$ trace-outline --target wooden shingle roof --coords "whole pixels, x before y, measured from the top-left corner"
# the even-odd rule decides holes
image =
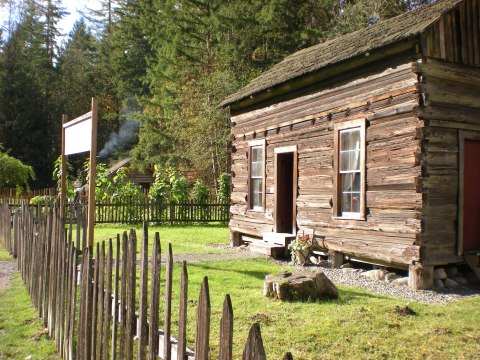
[[[252,81],[242,89],[226,98],[219,106],[222,107],[227,106],[279,85],[334,64],[362,55],[374,50],[418,35],[439,19],[444,14],[459,5],[464,0],[440,0],[434,3],[384,21],[379,22],[371,26],[299,51],[290,55]]]

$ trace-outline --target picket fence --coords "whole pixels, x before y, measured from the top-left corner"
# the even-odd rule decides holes
[[[104,201],[96,203],[95,212],[95,223],[136,224],[146,221],[150,223],[161,224],[209,223],[216,222],[227,223],[229,220],[229,214],[230,204],[227,202],[220,202],[213,200],[207,203],[197,203],[192,200],[181,203],[156,201],[145,198],[143,199],[137,199],[117,201]],[[71,204],[66,206],[65,211],[65,218],[75,221],[79,213],[85,213],[86,204]],[[7,202],[13,210],[20,207],[25,199],[12,197],[0,198],[0,202]],[[48,206],[39,204],[34,207],[36,217],[40,217]]]
[[[71,229],[66,228],[59,216],[57,207],[49,208],[41,218],[35,218],[31,208],[25,204],[12,214],[7,202],[0,205],[0,234],[3,245],[17,260],[18,266],[34,305],[64,359],[158,359],[190,359],[205,360],[209,358],[210,326],[210,302],[208,276],[203,279],[197,305],[195,340],[195,352],[188,349],[186,343],[188,292],[188,271],[186,262],[182,263],[179,299],[178,328],[177,340],[172,335],[172,285],[173,256],[170,243],[166,254],[163,329],[159,329],[161,251],[159,234],[155,233],[149,267],[148,256],[148,229],[145,221],[141,238],[141,252],[138,267],[137,258],[137,237],[134,230],[118,235],[115,240],[96,244],[96,251],[90,247],[79,250],[75,245]],[[233,311],[230,296],[226,294],[220,325],[219,348],[219,360],[232,360],[233,328]],[[266,359],[259,324],[255,323],[251,326],[244,349],[242,359]],[[291,353],[286,353],[284,359],[292,359]],[[148,271],[151,279],[148,285]]]

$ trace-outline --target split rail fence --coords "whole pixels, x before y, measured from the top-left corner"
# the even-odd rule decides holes
[[[147,222],[144,223],[141,239],[141,255],[137,262],[137,237],[134,229],[106,242],[97,243],[95,249],[88,247],[80,251],[74,244],[71,228],[66,228],[59,216],[56,207],[48,208],[43,217],[35,219],[31,208],[25,204],[13,214],[6,202],[0,205],[0,235],[3,245],[17,260],[19,269],[39,316],[44,322],[60,353],[64,359],[155,359],[159,356],[163,359],[191,359],[204,360],[209,358],[210,328],[210,302],[208,278],[203,279],[197,305],[195,340],[195,353],[186,347],[187,333],[188,273],[186,261],[182,264],[180,285],[178,318],[172,312],[172,286],[173,257],[170,243],[166,254],[163,329],[159,329],[161,252],[159,234],[155,233],[149,267]],[[228,293],[225,298],[220,325],[219,348],[219,360],[232,359],[233,329],[233,313],[231,300]],[[242,359],[266,359],[259,324],[253,324],[248,335],[244,349]],[[178,324],[177,341],[172,335],[172,321],[173,317]],[[284,359],[292,359],[291,353],[286,353]],[[151,279],[148,284],[148,271]]]

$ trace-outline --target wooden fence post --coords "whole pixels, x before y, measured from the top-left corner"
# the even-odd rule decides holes
[[[195,353],[195,360],[208,360],[209,346],[210,318],[210,313],[211,309],[209,291],[208,281],[208,277],[204,277],[201,287],[197,309],[196,328]]]
[[[128,281],[127,298],[127,311],[126,326],[125,353],[126,359],[133,359],[133,347],[134,343],[133,343],[136,327],[135,305],[136,285],[136,233],[132,228],[129,235],[128,269],[127,280]]]
[[[93,305],[97,308],[97,327],[93,329],[94,334],[96,335],[96,339],[95,344],[96,344],[95,351],[96,353],[95,358],[100,360],[102,357],[103,335],[104,308],[105,304],[104,305],[105,289],[104,283],[105,277],[105,241],[102,241],[100,255],[98,259],[98,285],[96,288],[98,289],[97,298],[97,303]]]
[[[159,350],[158,328],[159,324],[159,310],[160,288],[161,254],[161,247],[159,233],[156,231],[154,239],[154,244],[152,256],[152,269],[150,287],[150,315],[148,347],[149,347],[149,360],[156,360]]]
[[[146,357],[146,347],[148,343],[147,334],[148,329],[147,318],[147,299],[148,277],[148,224],[145,220],[143,223],[142,240],[140,267],[139,302],[139,320],[138,347],[138,354],[137,358],[140,360],[144,360]]]
[[[92,260],[94,261],[93,289],[92,306],[91,319],[92,317],[91,341],[91,358],[92,360],[96,359],[96,343],[97,335],[96,337],[97,329],[97,309],[98,303],[99,267],[100,244],[97,241],[96,245],[96,249],[95,256]]]
[[[171,313],[172,291],[172,282],[173,262],[172,247],[170,242],[168,248],[166,268],[165,291],[165,309],[164,334],[164,349],[163,360],[171,360]]]
[[[170,201],[170,206],[169,204],[170,212],[169,210],[170,214],[169,214],[170,216],[170,224],[173,225],[175,216],[175,205],[173,201]]]
[[[231,295],[227,294],[224,301],[221,321],[220,326],[220,334],[219,357],[220,360],[232,360],[233,331],[233,310],[230,296]]]
[[[103,350],[103,360],[108,360],[109,356],[109,344],[110,336],[109,338],[110,326],[110,318],[112,314],[112,250],[112,240],[110,237],[108,245],[108,250],[106,262],[107,269],[106,270],[106,283],[104,299],[103,303],[104,309],[103,324],[103,328],[102,332],[103,336],[103,346],[101,346]]]
[[[128,254],[129,250],[128,235],[126,231],[124,231],[122,239],[122,265],[121,288],[121,292],[120,311],[119,313],[121,321],[120,330],[119,355],[119,359],[124,359],[125,352],[125,348],[127,329],[127,324],[126,320],[127,316],[127,281],[129,262]]]
[[[112,360],[115,360],[117,357],[117,331],[119,315],[119,282],[120,260],[120,249],[121,247],[120,236],[121,235],[117,234],[116,241],[115,269],[114,281],[113,300],[113,305],[112,328],[112,343],[111,350],[112,348],[111,356]]]
[[[246,344],[242,356],[242,360],[266,360],[266,357],[264,349],[261,335],[260,326],[258,323],[254,323],[250,329]]]
[[[177,360],[184,360],[186,356],[186,340],[187,312],[188,304],[187,306],[188,298],[188,274],[186,261],[182,261],[182,271],[180,283],[180,299],[179,310],[178,333],[177,356]]]

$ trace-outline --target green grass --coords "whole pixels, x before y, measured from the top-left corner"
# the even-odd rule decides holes
[[[334,301],[283,303],[279,301],[263,298],[263,281],[266,274],[276,272],[282,269],[278,264],[265,259],[246,259],[242,260],[189,264],[189,345],[193,346],[194,327],[199,290],[203,276],[208,275],[209,280],[212,312],[211,346],[213,358],[218,354],[219,323],[225,294],[231,294],[234,313],[234,358],[240,358],[250,325],[257,320],[261,323],[261,330],[268,359],[282,359],[285,352],[291,351],[295,359],[352,359],[360,358],[383,359],[401,358],[418,359],[468,359],[477,357],[480,352],[480,299],[457,301],[444,305],[427,305],[409,302],[405,300],[371,293],[357,289],[340,286],[340,300]],[[417,316],[401,316],[394,311],[395,306],[407,305],[417,312]],[[178,288],[180,267],[174,266],[174,290]],[[174,312],[176,318],[178,311],[176,306]]]
[[[190,349],[194,347],[196,308],[201,283],[204,276],[209,278],[211,302],[211,359],[218,356],[219,323],[224,299],[227,292],[231,295],[234,313],[234,360],[241,357],[247,335],[252,323],[260,321],[263,340],[268,359],[281,359],[286,351],[291,351],[295,359],[466,359],[477,358],[480,351],[480,298],[451,302],[445,305],[426,305],[339,285],[340,297],[339,301],[301,302],[281,302],[263,297],[263,282],[265,275],[283,270],[282,265],[267,259],[259,258],[195,263],[189,264],[188,343]],[[17,274],[10,289],[0,293],[0,358],[23,358],[32,353],[34,358],[54,358],[53,343],[42,334],[36,343],[42,328],[36,319],[35,312]],[[216,250],[207,245],[228,242],[228,229],[220,227],[164,227],[149,229],[150,235],[159,230],[164,243],[171,240],[175,253],[204,253]],[[178,300],[180,265],[175,263],[173,283],[173,335],[177,335]],[[97,227],[96,232],[97,240],[109,237],[125,228],[121,227]],[[395,306],[410,306],[418,314],[414,316],[401,316],[394,311]],[[165,269],[161,268],[162,283],[165,276]],[[165,292],[163,287],[161,291],[162,301]],[[160,314],[162,328],[164,314]]]
[[[203,226],[153,226],[148,229],[149,237],[149,254],[152,254],[154,233],[159,231],[162,249],[166,250],[168,242],[172,243],[173,253],[177,255],[184,254],[215,254],[224,253],[227,251],[211,246],[221,244],[225,245],[229,243],[229,228],[223,225],[207,225]],[[140,252],[142,231],[141,226],[128,227],[128,226],[97,225],[95,228],[95,242],[100,242],[111,238],[115,239],[117,234],[121,234],[125,231],[130,231],[131,228],[135,229],[137,236],[137,251]]]
[[[0,359],[24,359],[31,354],[33,359],[61,359],[56,353],[56,349],[53,341],[44,333],[42,324],[38,317],[19,274],[15,273],[9,288],[0,291]],[[2,248],[0,248],[0,258],[3,262],[9,254]]]

